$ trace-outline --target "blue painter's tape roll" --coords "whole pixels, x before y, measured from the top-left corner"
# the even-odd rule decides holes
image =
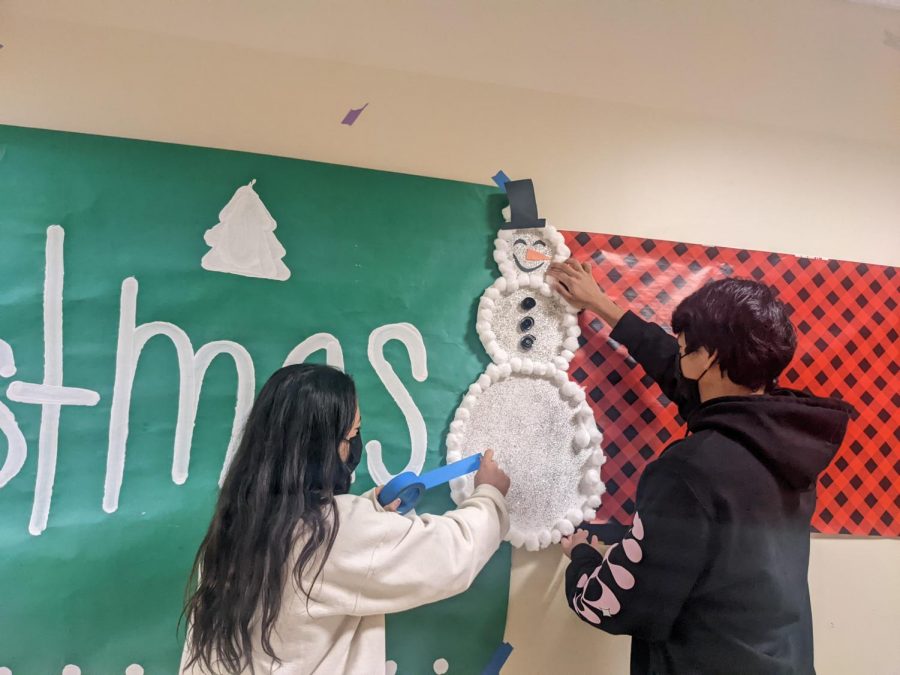
[[[382,489],[378,497],[379,503],[385,506],[400,498],[401,503],[396,512],[404,514],[413,509],[427,490],[446,483],[455,478],[466,475],[477,470],[480,466],[482,454],[476,454],[417,476],[412,472],[405,472],[398,475],[388,482]]]
[[[391,479],[382,489],[378,497],[379,503],[385,506],[400,498],[401,503],[396,512],[403,514],[414,508],[421,498],[425,491],[425,487],[419,476],[412,472],[404,472]]]

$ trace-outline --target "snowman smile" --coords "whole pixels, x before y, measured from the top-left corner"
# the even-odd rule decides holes
[[[529,247],[525,240],[520,239],[515,242],[515,245],[521,245],[525,250],[525,262],[536,263],[532,265],[525,265],[520,258],[518,252],[514,250],[513,255],[513,259],[517,267],[522,271],[528,273],[538,270],[551,260],[550,256],[534,248],[536,246],[547,246],[541,241],[537,241]]]

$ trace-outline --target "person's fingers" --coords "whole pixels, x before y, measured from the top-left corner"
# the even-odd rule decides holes
[[[587,273],[592,274],[592,268],[590,264],[586,262],[581,265],[583,271]]]
[[[494,458],[494,453],[493,449],[486,449],[483,454],[482,464],[486,463],[490,463],[494,461],[493,456]]]
[[[566,262],[562,263],[554,263],[548,268],[548,272],[552,272],[556,276],[566,275],[570,275],[574,274],[574,270],[567,260]]]
[[[576,273],[580,273],[584,270],[581,265],[577,260],[573,258],[569,258],[565,263],[565,264],[572,272]]]
[[[386,511],[396,512],[401,505],[402,501],[398,498],[385,507]]]
[[[556,275],[562,272],[566,267],[564,263],[553,262],[549,265],[547,269],[547,273],[551,275]]]
[[[572,303],[574,297],[565,285],[559,282],[555,282],[552,286],[554,290],[568,302]]]
[[[560,266],[557,270],[556,278],[563,280],[573,280],[577,279],[576,273],[572,266],[567,263]]]

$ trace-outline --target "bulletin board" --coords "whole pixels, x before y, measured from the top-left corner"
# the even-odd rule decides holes
[[[60,673],[67,664],[87,673],[176,673],[183,643],[176,629],[191,563],[210,519],[238,408],[290,354],[313,361],[341,361],[358,385],[365,441],[381,443],[380,469],[391,475],[419,462],[426,470],[442,463],[445,430],[465,391],[488,363],[474,330],[475,304],[496,270],[489,253],[501,219],[502,196],[497,188],[247,153],[0,126],[0,605],[0,667],[19,673]],[[444,658],[452,672],[481,672],[503,640],[511,554],[504,544],[466,594],[387,619],[387,656],[401,673],[432,673],[435,662]],[[252,211],[254,254],[229,249],[227,231]],[[453,507],[447,488],[429,494],[419,510],[439,512]],[[358,494],[374,485],[365,459],[352,489]],[[219,269],[230,264],[247,266],[240,275]]]

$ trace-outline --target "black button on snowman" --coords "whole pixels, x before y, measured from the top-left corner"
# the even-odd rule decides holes
[[[507,182],[511,216],[499,231],[494,254],[501,276],[485,291],[478,306],[476,331],[492,362],[469,388],[454,416],[447,439],[447,463],[493,448],[499,463],[511,475],[509,541],[515,546],[537,551],[559,541],[583,521],[593,519],[604,489],[599,470],[605,458],[600,447],[601,437],[581,386],[568,379],[568,366],[578,347],[577,311],[553,291],[543,276],[551,261],[563,261],[571,255],[561,234],[538,217],[531,180]],[[473,475],[451,481],[451,494],[458,504],[474,491]]]
[[[526,351],[531,350],[536,339],[534,335],[528,334],[521,339],[520,344],[521,348]],[[534,326],[534,319],[527,315],[519,324],[520,331],[526,333]],[[535,299],[528,295],[520,304],[521,308],[525,311],[533,309],[537,304]]]

